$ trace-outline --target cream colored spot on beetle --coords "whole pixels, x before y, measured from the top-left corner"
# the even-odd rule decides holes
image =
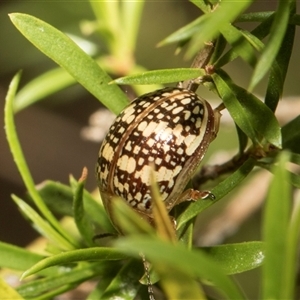
[[[142,197],[142,195],[139,191],[135,196],[135,198],[137,201],[141,201]]]
[[[181,145],[183,142],[185,137],[182,134],[183,130],[183,126],[181,124],[177,124],[175,128],[173,130],[173,134],[176,138],[175,141],[176,145]]]
[[[130,152],[132,151],[132,147],[131,143],[133,142],[129,141],[128,141],[125,146],[125,149]]]
[[[141,166],[144,164],[145,159],[141,157],[138,159],[138,165]]]
[[[136,162],[134,158],[130,157],[127,155],[123,155],[118,159],[117,166],[118,166],[120,170],[127,171],[129,173],[133,173],[136,169]]]
[[[118,187],[119,183],[118,177],[116,176],[115,175],[113,179],[114,185],[114,186]]]
[[[202,119],[201,118],[197,118],[197,120],[195,124],[195,126],[197,129],[201,127],[202,123]]]
[[[147,142],[148,146],[151,147],[155,144],[155,140],[153,139],[148,139]]]
[[[156,165],[160,165],[162,163],[162,159],[158,157],[155,159],[155,161]]]
[[[185,98],[180,102],[184,105],[189,104],[191,101],[191,99],[189,98]]]
[[[182,155],[184,152],[182,148],[178,148],[177,150],[177,154],[180,155]]]
[[[193,112],[192,110],[193,114],[199,114],[200,111],[200,107],[197,105],[193,110]]]
[[[164,159],[167,163],[170,162],[171,157],[168,153],[165,157],[165,159]]]
[[[181,117],[177,116],[173,119],[173,123],[178,123],[180,119],[180,118]]]
[[[126,121],[128,124],[132,123],[135,118],[135,115],[132,115],[128,117]]]
[[[120,182],[118,185],[116,185],[120,193],[123,193],[124,191],[124,184],[123,186]]]
[[[177,114],[181,112],[184,108],[185,107],[179,106],[181,107],[174,108],[172,111],[173,114]]]
[[[150,177],[151,167],[147,165],[144,165],[142,169],[139,171],[135,172],[134,177],[136,178],[140,178],[141,182],[146,185],[149,186],[150,184]]]
[[[140,152],[141,148],[141,147],[136,145],[133,150],[134,155],[135,154],[138,154]]]
[[[135,114],[135,107],[133,106],[129,106],[126,110],[125,108],[124,114],[122,118],[123,121],[128,122],[127,119],[133,115]]]
[[[152,121],[148,123],[148,125],[143,132],[143,136],[147,137],[151,135],[154,131],[157,125],[157,123]]]
[[[120,127],[119,130],[120,135],[121,134],[124,133],[125,129],[124,127]]]
[[[138,130],[140,131],[144,131],[148,124],[148,122],[144,121],[142,121],[138,126]]]
[[[203,136],[202,134],[198,136],[192,135],[186,138],[185,140],[186,146],[187,144],[186,154],[190,156],[193,155],[193,154],[199,146],[200,145],[203,138]]]
[[[106,143],[103,149],[102,154],[102,155],[107,161],[111,161],[113,157],[114,151],[112,147],[107,143],[107,145]]]
[[[143,108],[149,107],[148,106],[152,103],[148,101],[147,101],[147,102],[143,104]]]
[[[174,102],[173,104],[166,107],[166,110],[169,111],[170,111],[176,108],[177,106],[176,102],[175,104]]]
[[[165,145],[164,143],[163,148],[164,153],[168,153],[170,150],[170,145],[166,144]]]
[[[129,184],[127,183],[124,184],[124,188],[128,193],[129,189]]]
[[[163,181],[167,181],[168,183],[168,187],[172,187],[174,184],[174,177],[176,177],[182,169],[182,167],[181,166],[177,166],[173,169],[169,169],[163,166],[159,168],[157,172],[156,171],[157,176],[156,180],[159,182]]]
[[[191,114],[191,112],[189,111],[184,111],[184,119],[187,120],[190,118]]]

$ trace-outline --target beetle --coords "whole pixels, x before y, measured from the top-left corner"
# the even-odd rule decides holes
[[[187,184],[199,166],[210,144],[217,134],[219,126],[220,113],[218,109],[213,110],[210,104],[190,89],[178,87],[168,87],[141,96],[135,99],[117,116],[100,148],[96,171],[100,193],[105,208],[112,222],[119,232],[123,232],[113,215],[112,206],[113,197],[121,197],[144,219],[153,225],[153,220],[151,200],[151,177],[152,167],[163,200],[168,212],[176,205],[183,202],[205,198],[212,194],[207,191],[200,191],[192,189],[184,190]]]

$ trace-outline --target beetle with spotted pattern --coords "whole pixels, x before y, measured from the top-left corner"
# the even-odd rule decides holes
[[[121,112],[112,125],[100,149],[96,170],[100,192],[104,206],[117,230],[122,232],[113,216],[112,207],[112,198],[118,196],[125,200],[139,215],[153,225],[151,202],[151,168],[154,169],[155,178],[158,184],[161,195],[168,211],[181,202],[207,197],[210,193],[206,191],[202,192],[192,189],[184,190],[188,182],[198,167],[211,141],[215,138],[218,131],[220,115],[219,110],[213,110],[209,103],[190,90],[177,87],[175,88],[165,88],[142,96],[135,99]]]

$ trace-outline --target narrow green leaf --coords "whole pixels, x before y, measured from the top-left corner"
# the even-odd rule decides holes
[[[261,12],[256,12],[246,13],[239,16],[236,21],[239,22],[262,22],[269,18],[270,16],[274,14],[274,12],[272,11],[265,11]]]
[[[37,262],[44,258],[44,256],[31,252],[23,248],[12,245],[2,242],[0,242],[0,267],[3,268],[8,268],[14,270],[24,271]]]
[[[33,298],[33,299],[37,300],[52,299],[59,295],[61,295],[73,289],[78,285],[74,284],[68,284],[54,290],[49,291],[44,293],[43,294]],[[27,299],[31,299],[29,298],[24,298]]]
[[[278,164],[275,168],[274,177],[271,183],[265,208],[263,230],[263,239],[265,242],[265,261],[262,268],[263,276],[262,299],[283,299],[282,294],[285,288],[284,286],[285,282],[281,279],[285,269],[287,250],[287,235],[289,224],[291,193],[291,188],[288,182],[288,174],[286,170],[286,164],[290,156],[284,152],[279,156]]]
[[[38,232],[43,236],[50,240],[50,241],[54,243],[54,245],[64,250],[69,250],[72,246],[69,242],[46,221],[39,216],[39,214],[35,211],[27,204],[21,199],[14,195],[12,195],[12,197],[15,202],[18,206],[21,211],[33,224],[33,225]]]
[[[300,154],[296,153],[291,153],[290,161],[293,163],[300,165]]]
[[[203,300],[207,299],[201,285],[199,285],[198,281],[188,276],[183,272],[175,267],[169,265],[164,263],[163,261],[158,264],[154,264],[155,269],[160,275],[160,279],[159,283],[162,287],[166,295],[167,299],[199,299]]]
[[[9,14],[12,22],[24,36],[42,52],[53,60],[62,67],[69,73],[92,94],[117,115],[128,103],[128,102],[123,92],[115,85],[108,85],[111,79],[97,64],[94,60],[80,49],[69,37],[50,25],[32,16],[18,13]]]
[[[7,299],[20,300],[24,299],[21,295],[10,286],[1,278],[0,279],[0,289],[1,299]]]
[[[236,285],[232,282],[230,278],[223,273],[218,264],[213,261],[209,256],[200,250],[190,251],[179,244],[175,245],[161,241],[156,238],[147,236],[146,237],[142,236],[136,237],[131,236],[131,237],[119,239],[115,242],[116,245],[121,251],[130,255],[138,256],[139,253],[143,253],[152,264],[159,266],[163,264],[170,267],[170,272],[174,272],[176,270],[183,273],[188,278],[194,279],[199,278],[211,281],[217,289],[225,295],[229,299],[244,299],[244,297],[241,293]]]
[[[255,161],[250,157],[241,167],[215,187],[211,191],[216,199],[213,201],[209,199],[199,200],[195,202],[189,204],[188,208],[177,218],[177,229],[179,229],[190,220],[197,216],[199,213],[221,199],[243,181],[255,166]]]
[[[239,146],[239,154],[242,155],[248,144],[249,139],[248,138],[246,134],[237,126],[236,125],[237,136],[238,134]]]
[[[288,25],[286,32],[284,36],[280,47],[274,64],[271,69],[269,79],[265,100],[266,105],[273,111],[275,111],[281,96],[282,96],[284,84],[286,76],[291,55],[293,47],[295,35],[296,27],[295,25]]]
[[[25,108],[44,98],[69,86],[75,83],[76,81],[72,76],[63,69],[57,68],[52,70],[48,71],[41,75],[37,77],[28,83],[17,93],[16,98],[14,104],[14,109],[15,113],[20,111]]]
[[[265,75],[270,69],[273,63],[281,45],[284,37],[289,20],[290,9],[290,5],[291,1],[279,1],[279,5],[277,10],[275,16],[271,30],[269,39],[254,70],[249,87],[249,90],[252,90]]]
[[[244,42],[243,41],[240,47],[243,49],[241,49],[242,53],[241,52],[240,56],[245,58],[245,62],[246,60],[250,65],[254,67],[254,62],[256,62],[256,57],[250,56],[249,58],[247,52],[248,50],[243,47],[243,44],[249,43],[248,44],[247,48],[251,46],[252,44],[252,49],[250,53],[254,54],[254,50],[255,48],[258,52],[262,50],[264,46],[263,42],[259,41],[261,40],[253,34],[247,31],[239,30],[240,34],[243,36]],[[220,68],[230,62],[237,58],[239,54],[239,52],[235,51],[235,48],[232,48],[219,59],[215,64],[215,68]]]
[[[216,73],[211,76],[216,86],[217,90],[219,94],[230,114],[235,122],[240,128],[255,144],[258,143],[259,138],[258,138],[251,122],[251,117],[248,113],[244,108],[235,94],[232,88],[229,84],[228,79],[227,83],[220,75]]]
[[[123,43],[127,45],[124,48],[133,53],[135,49],[136,43],[137,41],[138,31],[140,27],[140,23],[142,16],[143,9],[145,2],[144,0],[139,0],[141,1],[123,1],[121,8],[121,14],[123,34],[120,36],[123,36]]]
[[[24,271],[31,267],[32,265],[37,263],[42,260],[44,256],[29,251],[23,248],[18,247],[14,245],[11,245],[6,243],[0,242],[0,267],[18,271]],[[44,270],[40,272],[40,275],[48,276],[52,276],[59,273],[59,268],[53,267],[50,269]]]
[[[204,43],[212,40],[218,36],[222,28],[228,24],[233,23],[236,17],[237,17],[254,1],[249,0],[235,2],[234,7],[230,1],[220,1],[210,13],[208,13],[201,17],[203,22],[199,24],[197,32],[192,36],[186,55],[189,58],[193,56],[202,48]]]
[[[20,78],[20,73],[18,73],[13,79],[11,83],[6,97],[6,101],[4,110],[5,114],[5,127],[6,137],[15,162],[28,191],[35,204],[43,215],[49,222],[60,234],[65,240],[64,245],[67,246],[68,244],[68,249],[73,249],[77,244],[75,240],[62,228],[60,224],[57,220],[48,209],[38,193],[36,189],[24,156],[22,150],[18,137],[15,126],[14,120],[13,105],[16,92]]]
[[[232,23],[236,17],[250,5],[252,1],[248,0],[246,1],[242,1],[236,2],[234,7],[230,1],[223,1],[216,7],[214,11],[206,14],[196,19],[196,20],[181,28],[177,31],[169,36],[165,39],[159,44],[160,46],[171,43],[177,43],[188,39],[193,38],[192,42],[186,56],[190,57],[196,54],[204,45],[204,43],[212,40],[218,36],[220,28],[222,28],[225,24]]]
[[[110,261],[106,262],[102,262],[104,263],[108,263],[108,266],[106,270],[104,270],[102,274],[105,274],[105,276],[102,276],[94,290],[90,293],[86,299],[89,300],[102,299],[102,296],[107,288],[115,278],[122,267],[123,263],[121,265],[121,262],[117,261]]]
[[[60,265],[69,264],[73,262],[88,261],[118,260],[125,259],[128,257],[122,253],[118,250],[112,248],[98,247],[83,249],[74,250],[66,252],[61,253],[44,259],[44,260],[40,261],[29,269],[23,273],[22,278],[24,278],[28,276],[38,272],[42,270],[53,266]]]
[[[87,244],[88,246],[92,246],[94,245],[93,238],[95,234],[92,229],[92,225],[90,221],[91,221],[85,211],[84,202],[83,200],[84,188],[85,181],[84,180],[76,182],[75,188],[73,189],[74,191],[73,212],[74,218],[77,228],[81,235],[83,239]]]
[[[68,186],[58,182],[49,180],[46,180],[37,186],[37,189],[40,195],[50,210],[62,216],[73,216],[73,196],[72,189]],[[103,206],[95,199],[93,197],[88,191],[84,190],[83,196],[83,200],[85,212],[91,223],[93,223],[95,230],[101,229],[104,233],[112,232],[116,232],[112,225]],[[71,177],[70,182],[72,186],[76,184],[76,180]]]
[[[101,296],[101,299],[112,299],[116,297],[119,299],[135,299],[138,292],[141,287],[139,280],[143,274],[144,271],[142,263],[139,263],[135,260],[130,260],[120,269],[118,273]]]
[[[258,267],[262,265],[265,256],[264,251],[264,244],[261,242],[246,242],[244,243],[228,244],[206,248],[202,248],[203,250],[208,252],[211,255],[212,259],[220,265],[226,274],[235,274],[244,272]]]
[[[211,10],[210,7],[211,3],[207,3],[207,1],[201,0],[191,0],[191,2],[199,8],[205,13],[207,13]]]
[[[251,66],[254,66],[256,62],[256,57],[255,52],[253,47],[242,33],[242,32],[232,25],[230,24],[225,24],[221,30],[220,30],[225,39],[232,45],[233,51],[237,53],[241,58]]]
[[[288,172],[290,177],[290,178],[289,182],[295,187],[299,189],[300,189],[300,177],[299,175],[292,172]]]
[[[91,263],[78,266],[74,268],[60,268],[63,270],[56,274],[45,278],[38,279],[24,284],[18,287],[18,291],[25,299],[29,299],[40,296],[46,297],[48,291],[52,291],[52,298],[59,293],[63,287],[63,291],[69,290],[74,288],[83,282],[98,276],[104,272],[108,269],[108,262],[100,262],[95,263]]]
[[[111,82],[121,84],[143,85],[154,84],[160,84],[177,82],[186,80],[193,79],[206,75],[206,71],[202,69],[190,68],[180,68],[176,69],[168,69],[149,71],[143,73],[119,78]]]
[[[214,82],[221,97],[235,122],[252,141],[255,144],[260,144],[263,138],[276,147],[281,148],[281,129],[276,118],[270,109],[262,102],[252,94],[249,93],[242,88],[232,83],[225,73],[220,71],[220,75],[216,73],[212,75]]]
[[[294,209],[291,221],[289,227],[287,238],[287,243],[286,247],[287,251],[285,261],[285,267],[283,275],[283,286],[282,299],[295,299],[295,295],[297,273],[298,265],[296,262],[298,261],[299,245],[300,220],[300,204],[299,206],[300,201],[299,196],[296,200]]]
[[[295,153],[296,153],[300,154],[300,130],[299,132],[300,124],[300,115],[299,115],[288,123],[282,127],[282,137],[283,149],[288,149]]]

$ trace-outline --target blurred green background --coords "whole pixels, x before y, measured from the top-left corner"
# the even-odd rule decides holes
[[[16,117],[17,128],[24,152],[35,182],[39,183],[46,179],[68,183],[69,173],[79,178],[83,165],[89,169],[87,188],[92,191],[96,186],[94,168],[100,144],[82,139],[80,133],[83,127],[88,126],[88,117],[102,105],[79,85],[74,85],[18,113]],[[23,69],[21,86],[46,71],[57,66],[42,54],[22,36],[9,20],[8,14],[12,12],[28,13],[45,21],[64,32],[89,39],[96,47],[98,54],[106,50],[100,37],[96,34],[84,37],[78,24],[85,20],[94,20],[94,16],[88,1],[8,1],[2,1],[0,6],[0,117],[3,121],[4,99],[10,80],[18,70]],[[198,17],[200,11],[192,4],[184,0],[182,1],[146,1],[139,31],[136,53],[136,62],[150,70],[166,68],[187,67],[192,63],[183,59],[183,54],[173,55],[176,49],[175,45],[161,48],[156,47],[157,43],[177,29]],[[10,197],[11,192],[24,197],[25,189],[14,163],[7,144],[2,126],[0,130],[0,240],[19,245],[26,245],[37,235],[30,226],[22,217]],[[234,214],[229,212],[226,220],[224,212],[218,223],[208,224],[220,213],[226,209],[228,203],[235,196],[229,197],[204,213],[198,223],[199,237],[194,237],[197,245],[222,242],[224,238],[228,242],[234,242],[260,239],[260,201],[256,207],[249,208],[250,214],[242,216],[240,222],[233,219],[240,214],[238,209]],[[229,159],[236,144],[233,128],[224,115],[224,125],[217,139],[212,145],[208,155],[216,161]],[[299,51],[300,37],[297,31],[292,59],[286,80],[284,98],[293,97],[294,103],[299,103],[300,88],[299,81]],[[225,68],[236,82],[245,87],[251,74],[251,68],[237,60]],[[246,284],[249,297],[254,299],[258,292],[256,287],[259,270],[253,270],[239,277]],[[250,188],[241,190],[234,199],[245,198],[251,202],[255,199],[264,197],[264,189]],[[276,1],[258,1],[250,7],[250,11],[267,11],[276,9]],[[213,232],[218,231],[218,226],[222,226],[231,219],[233,224],[229,226],[227,232],[221,232],[220,237],[201,239],[209,230]],[[200,94],[209,100],[214,100],[216,97],[201,87]],[[265,86],[263,82],[255,89],[258,96],[263,94]],[[284,124],[293,117],[288,114],[281,120]],[[250,28],[254,25],[242,25]]]

